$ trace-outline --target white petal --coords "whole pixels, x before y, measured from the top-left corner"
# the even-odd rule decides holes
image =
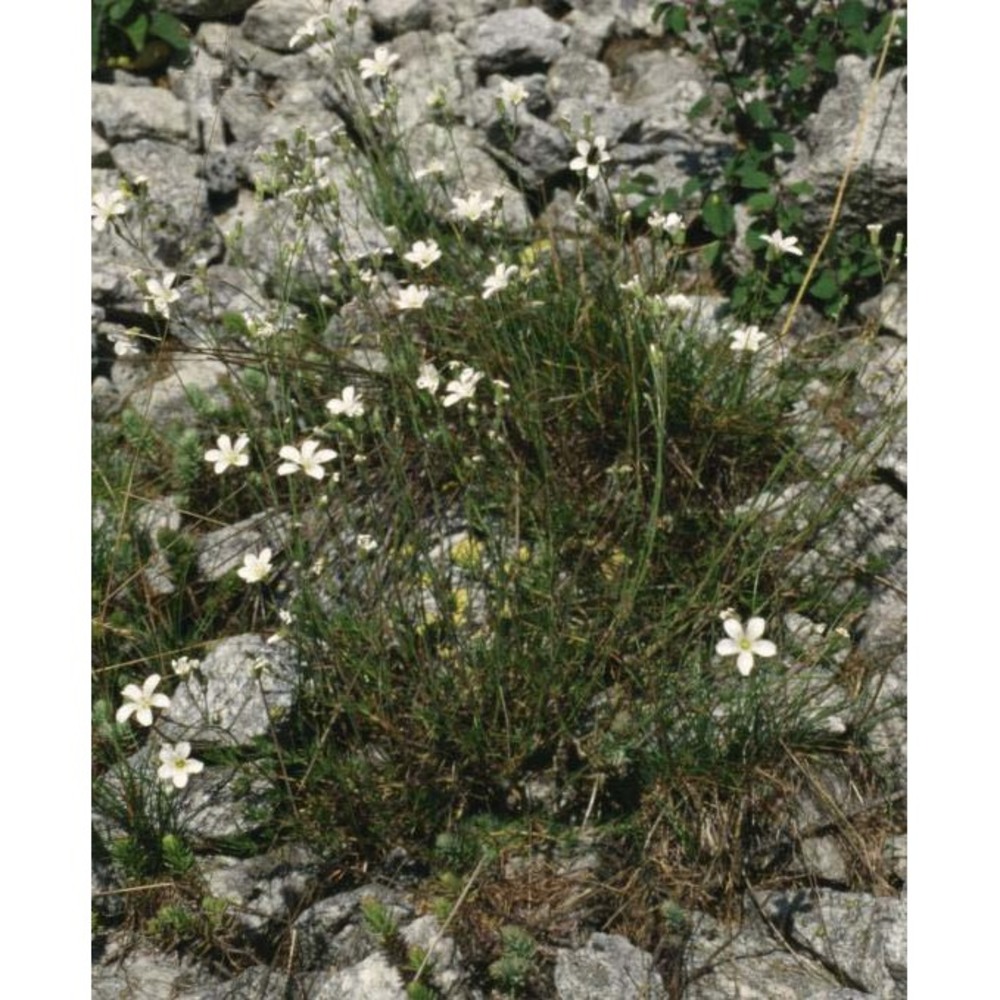
[[[742,651],[737,658],[737,668],[742,676],[748,676],[753,669],[754,661],[753,654],[747,651]]]
[[[123,705],[117,710],[115,718],[118,723],[124,723],[131,715],[135,711],[137,707],[134,702],[130,702]]]
[[[722,622],[724,630],[732,640],[738,641],[745,637],[743,627],[739,620],[734,618],[727,618]]]
[[[776,655],[777,649],[774,643],[769,640],[755,640],[752,645],[752,653],[766,658]]]
[[[286,459],[292,462],[298,463],[301,457],[299,450],[293,446],[287,445],[289,446],[282,446],[279,451],[279,457]]]
[[[737,643],[731,639],[723,639],[718,642],[716,646],[716,653],[721,656],[737,655],[741,650]]]
[[[765,619],[758,617],[752,617],[747,624],[745,634],[746,638],[752,641],[760,638],[764,633],[766,626]]]

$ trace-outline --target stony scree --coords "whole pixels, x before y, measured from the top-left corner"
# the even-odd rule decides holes
[[[198,424],[197,398],[225,405],[233,368],[200,354],[221,311],[278,307],[274,276],[294,230],[303,250],[286,276],[318,295],[331,292],[327,233],[300,225],[275,203],[256,203],[251,189],[268,171],[259,154],[276,140],[292,143],[300,126],[334,148],[337,133],[351,127],[337,69],[387,44],[399,56],[400,118],[412,167],[426,170],[440,160],[448,189],[502,193],[502,216],[514,232],[565,218],[576,188],[567,164],[586,121],[608,140],[612,184],[641,169],[659,189],[684,186],[695,174],[718,173],[732,151],[731,138],[686,113],[713,88],[697,61],[664,47],[649,4],[584,0],[527,4],[496,0],[332,0],[159,0],[192,29],[193,63],[166,75],[167,88],[120,72],[92,85],[93,190],[107,192],[123,181],[148,193],[148,259],[110,228],[93,234],[92,327],[95,419],[106,420],[130,406],[160,427]],[[174,798],[177,816],[201,851],[197,862],[207,895],[227,902],[230,922],[268,958],[230,977],[192,957],[136,945],[116,930],[95,950],[94,997],[403,999],[405,973],[365,922],[365,901],[376,901],[395,923],[401,944],[433,953],[432,984],[452,1000],[485,1000],[447,927],[404,890],[376,883],[338,892],[319,858],[295,845],[238,858],[219,845],[251,840],[267,822],[276,797],[270,780],[246,778],[229,764],[213,763]],[[805,889],[746,897],[743,923],[735,929],[695,910],[687,914],[681,993],[685,1000],[902,998],[906,996],[905,899],[855,893],[837,839],[827,834],[832,803],[851,799],[851,775],[832,770],[800,800],[800,821],[811,825],[796,849]],[[885,682],[870,694],[880,716],[871,741],[905,782],[905,432],[879,428],[879,419],[906,396],[905,278],[862,308],[873,335],[847,339],[831,362],[857,386],[851,417],[879,454],[880,481],[859,492],[834,523],[804,520],[816,541],[791,572],[797,578],[826,579],[849,595],[860,585],[837,575],[846,560],[867,576],[866,609],[855,624],[858,656],[892,656]],[[249,634],[222,639],[204,655],[200,671],[179,685],[157,728],[162,739],[191,740],[199,748],[245,752],[281,722],[296,696],[298,663],[287,645]],[[858,156],[859,172],[848,194],[843,222],[857,229],[874,220],[901,226],[906,212],[906,73],[897,69],[879,82]],[[845,56],[783,179],[814,185],[806,226],[823,225],[872,84],[870,62]],[[584,944],[551,950],[547,995],[571,1000],[669,996],[662,959],[595,925]],[[268,513],[202,536],[196,570],[206,580],[232,574],[249,546],[281,552],[289,527],[286,516]],[[110,922],[120,916],[119,875],[107,852],[123,834],[106,802],[123,796],[122,775],[107,774],[95,786],[94,909]],[[132,272],[192,265],[202,277],[179,281],[185,322],[170,325],[170,365],[154,366],[148,344],[161,341],[164,329],[145,309]],[[342,253],[359,257],[387,243],[385,230],[331,166],[348,224],[338,236]],[[170,595],[177,584],[155,543],[156,525],[174,528],[184,514],[171,505],[149,508],[152,555],[144,573],[151,594]],[[504,79],[518,80],[528,92],[513,139],[504,135],[495,106]],[[803,446],[819,476],[851,445],[838,424]],[[695,323],[706,339],[724,337],[725,300],[702,296]],[[806,481],[780,494],[735,499],[771,515],[811,490]],[[833,402],[821,382],[797,409],[803,439],[811,416]],[[110,344],[134,325],[148,338],[138,356],[116,357]],[[906,835],[894,835],[884,845],[899,884],[906,886]],[[125,761],[130,775],[156,780],[153,742]],[[307,19],[327,11],[336,34],[292,41]],[[330,323],[349,337],[349,306]],[[827,683],[824,676],[803,674],[803,685]],[[256,288],[235,288],[255,274]]]

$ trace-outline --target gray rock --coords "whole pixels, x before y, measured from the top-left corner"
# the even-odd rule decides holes
[[[249,41],[279,53],[291,52],[307,43],[292,47],[292,36],[311,19],[322,13],[333,25],[336,33],[332,43],[335,52],[341,39],[365,45],[370,43],[371,22],[365,6],[351,0],[331,0],[329,6],[316,4],[315,0],[258,0],[248,11],[242,25],[242,34]],[[358,14],[352,26],[348,23],[349,13],[353,8]],[[318,41],[322,44],[331,41],[321,30]]]
[[[553,101],[557,102],[564,98],[575,98],[588,100],[607,101],[611,99],[611,74],[606,65],[599,60],[574,51],[566,51],[549,68],[547,79],[549,92]]]
[[[207,858],[199,865],[199,873],[209,891],[214,897],[228,900],[232,905],[227,912],[243,927],[252,940],[265,943],[277,932],[283,930],[289,917],[306,897],[321,870],[320,859],[304,848],[290,845],[253,858],[237,858],[222,856]]]
[[[91,138],[91,162],[92,168],[110,168],[115,165],[111,156],[109,143],[97,132],[92,129]]]
[[[562,22],[572,29],[567,44],[568,50],[593,58],[598,58],[614,35],[615,21],[614,15],[603,12],[588,13],[575,8],[566,15]]]
[[[907,217],[906,148],[906,113],[905,68],[887,73],[876,87],[875,99],[867,118],[844,203],[840,226],[860,230],[869,223],[883,223],[889,226],[903,226]],[[825,94],[816,113],[807,125],[807,148],[795,158],[786,178],[787,182],[808,181],[814,188],[814,198],[805,205],[804,227],[820,225],[825,222],[855,144],[855,134],[872,86],[871,63],[855,55],[845,55],[837,63],[838,85]]]
[[[622,936],[593,933],[584,949],[573,950],[561,949],[557,951],[554,975],[555,995],[560,1000],[608,1000],[613,997],[617,1000],[666,1000],[668,995],[659,973],[654,970],[652,956],[631,944]]]
[[[531,188],[568,171],[568,165],[573,155],[573,147],[563,131],[525,111],[518,114],[516,134],[509,149],[514,159],[512,164],[519,174],[523,183]]]
[[[171,704],[160,720],[160,732],[167,741],[185,740],[215,745],[238,746],[249,744],[257,737],[270,734],[292,704],[298,675],[295,654],[286,642],[269,643],[256,635],[247,634],[221,640],[202,661],[199,672],[190,675],[175,691]]]
[[[188,996],[188,991],[205,990],[220,986],[222,981],[189,959],[138,948],[115,957],[115,963],[95,967],[92,972],[91,995],[95,1000],[120,1000],[124,997],[134,1000],[174,1000],[179,996]]]
[[[445,996],[459,1000],[470,995],[465,985],[469,975],[463,968],[463,957],[452,937],[443,934],[439,920],[431,913],[418,918],[402,928],[401,936],[410,948],[418,948],[431,958],[427,966],[431,971],[430,980]]]
[[[320,901],[302,912],[293,924],[297,937],[299,966],[305,970],[319,970],[330,966],[343,967],[358,963],[376,951],[378,942],[366,926],[363,914],[363,905],[368,898],[381,905],[398,925],[413,918],[413,909],[400,895],[381,885],[373,883]]]
[[[178,822],[189,837],[206,841],[222,841],[259,832],[273,823],[273,795],[270,783],[261,777],[252,777],[237,767],[207,767],[179,793],[175,793]]]
[[[375,953],[353,966],[318,979],[311,994],[312,1000],[408,1000],[400,974],[383,955]]]
[[[160,9],[181,17],[215,21],[242,13],[254,4],[257,0],[158,0],[158,5]]]
[[[112,144],[148,138],[179,142],[186,141],[188,131],[186,106],[166,89],[152,87],[130,87],[96,82],[91,84],[91,102],[92,124],[100,136]]]
[[[516,75],[536,71],[549,65],[562,54],[564,43],[570,32],[569,28],[555,21],[537,8],[529,7],[499,11],[476,22],[467,42],[475,55],[477,68],[482,75],[494,72]]]
[[[184,994],[183,1000],[307,1000],[307,994],[285,972],[268,966],[254,966],[247,969],[226,983],[216,986],[198,988]]]
[[[394,37],[408,32],[429,29],[431,25],[432,5],[425,0],[369,0],[368,12],[375,30],[383,35]]]
[[[392,76],[399,92],[399,101],[396,111],[398,126],[405,134],[420,122],[429,122],[439,118],[463,117],[465,110],[464,94],[474,86],[475,80],[470,52],[451,35],[436,35],[427,31],[412,31],[393,40],[391,48],[401,59]]]
[[[864,317],[877,325],[878,329],[886,330],[905,340],[907,336],[907,287],[905,280],[892,282],[884,287],[878,295],[859,306],[857,311]]]
[[[275,556],[285,544],[290,524],[289,515],[272,511],[264,511],[242,521],[202,535],[197,542],[198,553],[197,562],[199,573],[205,580],[217,580],[240,567],[246,552],[258,552],[265,547],[270,547]]]
[[[229,374],[229,368],[225,363],[205,355],[176,352],[169,355],[168,374],[132,392],[128,399],[129,405],[157,427],[162,428],[173,422],[188,425],[197,422],[197,411],[191,400],[194,393],[210,405],[222,408],[230,406],[229,396],[219,381]]]
[[[844,980],[865,993],[888,998],[906,996],[906,907],[903,900],[821,889],[810,892],[773,893],[757,898],[764,918],[771,922],[793,946],[820,960],[829,968],[837,970]]]
[[[201,45],[193,45],[190,65],[182,69],[170,67],[168,73],[172,91],[184,104],[187,112],[188,130],[188,147],[195,151],[225,149],[225,138],[218,103],[225,84],[227,69],[222,59],[214,57]]]

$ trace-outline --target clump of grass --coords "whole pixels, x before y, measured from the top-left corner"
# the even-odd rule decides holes
[[[151,673],[176,674],[176,658],[199,655],[212,640],[249,631],[271,632],[294,644],[303,666],[296,703],[273,730],[276,810],[271,837],[309,841],[359,869],[398,847],[439,862],[442,843],[457,852],[471,817],[502,825],[543,816],[560,831],[587,832],[619,859],[609,877],[622,901],[602,904],[607,922],[654,913],[664,897],[712,905],[731,900],[771,862],[761,859],[804,772],[837,765],[864,782],[864,727],[832,725],[831,718],[864,719],[859,691],[837,684],[838,625],[849,624],[858,608],[786,577],[787,562],[809,542],[818,517],[805,501],[768,516],[749,501],[813,478],[787,417],[817,368],[804,350],[743,328],[728,337],[698,316],[698,303],[670,297],[683,261],[683,224],[651,234],[646,253],[627,243],[598,163],[594,178],[581,166],[579,232],[539,239],[506,230],[500,205],[484,195],[482,212],[443,212],[438,187],[413,174],[393,125],[391,80],[378,78],[376,119],[357,80],[353,132],[334,143],[353,175],[352,195],[383,242],[363,254],[342,251],[345,194],[326,176],[319,139],[301,134],[276,152],[263,196],[291,205],[297,224],[329,227],[330,261],[303,266],[295,247],[266,285],[275,302],[259,313],[223,316],[204,354],[228,365],[228,405],[203,408],[194,426],[157,426],[129,409],[95,434],[94,649],[95,771],[119,768],[143,739],[109,718],[123,686]],[[246,548],[256,568],[210,580],[198,565],[198,541],[210,531],[258,515],[289,517],[280,545]],[[183,852],[163,850],[172,812],[123,811],[121,862],[139,877],[177,871]],[[483,961],[492,980],[515,992],[532,978],[534,938],[513,924],[496,928]],[[741,671],[715,654],[724,619],[766,618],[772,652]],[[790,610],[830,626],[829,638],[803,657],[779,625]],[[143,506],[169,493],[181,525],[148,533]],[[157,935],[185,935],[205,917],[163,909],[155,918]],[[868,472],[856,462],[844,461],[832,510]],[[172,586],[153,587],[148,568],[159,553]],[[152,305],[179,323],[179,307],[161,296]],[[802,685],[797,676],[826,669],[829,683]],[[467,860],[471,869],[488,837],[481,827]]]

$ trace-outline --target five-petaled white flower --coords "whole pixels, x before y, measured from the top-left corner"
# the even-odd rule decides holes
[[[482,373],[477,371],[470,367],[464,367],[461,371],[458,378],[447,383],[445,390],[446,395],[443,400],[443,406],[449,407],[460,401],[473,398],[478,382],[484,377]]]
[[[359,65],[361,79],[366,80],[372,77],[386,78],[392,67],[399,59],[398,55],[390,52],[386,46],[380,46],[375,49],[373,58],[364,58],[360,60]]]
[[[152,310],[166,319],[170,319],[170,304],[179,300],[180,296],[179,292],[171,287],[177,275],[172,272],[165,272],[162,281],[155,278],[146,280],[146,312]]]
[[[767,335],[760,330],[755,324],[747,327],[734,330],[730,335],[731,339],[730,349],[734,351],[748,352],[753,353],[758,351],[763,342],[767,339]]]
[[[467,198],[453,197],[452,202],[454,206],[454,214],[458,217],[471,222],[477,222],[485,215],[493,211],[495,198],[485,199],[481,191],[472,191]]]
[[[349,385],[342,390],[341,398],[330,399],[325,405],[331,415],[336,416],[342,415],[350,418],[362,416],[365,412],[361,394],[354,387]]]
[[[435,240],[415,242],[408,253],[404,255],[404,259],[416,265],[423,271],[441,257],[441,252]]]
[[[576,143],[576,150],[579,155],[569,162],[570,169],[578,173],[585,173],[589,180],[595,180],[600,174],[601,165],[610,160],[610,155],[606,150],[607,139],[603,136],[597,136],[592,143],[588,140],[582,139]]]
[[[233,444],[229,435],[224,434],[217,437],[217,448],[206,451],[204,455],[205,460],[214,463],[214,474],[221,475],[230,467],[244,467],[248,465],[250,459],[245,450],[250,438],[245,434],[239,435]]]
[[[672,235],[684,230],[684,222],[682,216],[675,212],[670,212],[665,216],[657,210],[655,210],[649,214],[647,221],[651,229]]]
[[[436,392],[440,384],[441,377],[436,367],[431,362],[420,365],[418,377],[416,381],[417,388],[423,389],[428,391],[432,394]]]
[[[286,460],[278,466],[277,475],[290,475],[300,471],[313,478],[319,480],[323,479],[326,471],[323,467],[323,463],[328,462],[338,457],[338,453],[331,449],[316,450],[320,448],[320,442],[313,440],[307,440],[302,443],[301,449],[288,445],[283,446],[279,451],[279,457]]]
[[[200,667],[200,660],[183,656],[182,657],[171,660],[171,668],[176,676],[184,677],[189,675],[192,671]]]
[[[266,579],[272,570],[271,558],[272,550],[267,546],[259,554],[249,553],[245,554],[243,559],[244,565],[237,570],[237,575],[249,584],[258,583]]]
[[[196,759],[190,757],[191,747],[187,741],[182,741],[174,745],[167,744],[160,749],[159,756],[161,763],[157,773],[159,778],[166,782],[172,782],[176,788],[184,788],[187,784],[190,775],[200,773],[204,768],[204,763]]]
[[[418,310],[422,309],[430,293],[430,289],[424,286],[417,286],[411,285],[400,289],[394,301],[395,308],[399,311]]]
[[[754,667],[754,655],[766,658],[774,656],[777,651],[775,644],[769,640],[762,639],[766,626],[765,619],[753,616],[748,621],[745,628],[737,618],[728,618],[723,621],[723,626],[728,638],[719,641],[716,646],[716,653],[721,656],[737,655],[736,665],[741,675],[748,676]]]
[[[171,701],[167,695],[154,692],[160,681],[160,675],[154,674],[146,678],[141,688],[133,684],[127,685],[122,691],[125,700],[116,713],[116,719],[117,723],[123,723],[134,713],[138,723],[145,727],[151,726],[153,720],[152,711],[155,707],[165,709],[170,707]]]
[[[126,214],[128,210],[127,197],[119,188],[109,191],[102,191],[95,194],[92,200],[92,227],[99,232],[103,231],[113,218]]]
[[[499,98],[504,105],[516,108],[517,106],[526,101],[529,95],[524,86],[518,81],[503,80],[500,85]]]
[[[779,256],[782,254],[788,254],[798,256],[804,255],[802,249],[797,246],[798,238],[793,236],[783,236],[781,229],[777,229],[768,236],[761,236],[762,242],[767,244],[771,247],[774,256]]]
[[[508,287],[510,279],[518,273],[518,267],[513,265],[504,265],[500,263],[495,266],[493,274],[487,277],[483,284],[482,298],[485,300]]]

